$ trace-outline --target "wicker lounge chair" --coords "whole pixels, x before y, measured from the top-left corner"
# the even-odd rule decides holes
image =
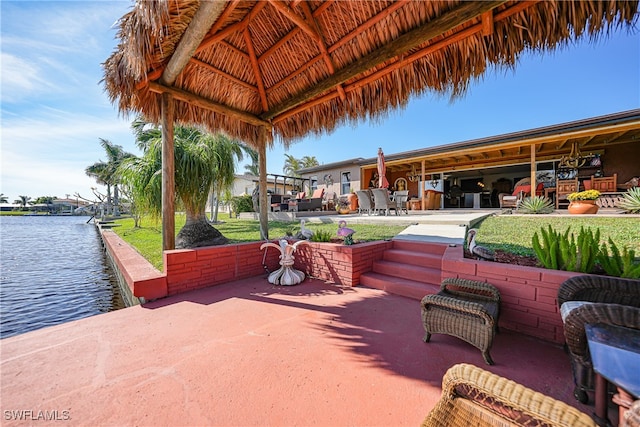
[[[487,364],[492,365],[493,361],[490,355],[490,351],[495,334],[498,329],[500,294],[497,288],[488,283],[464,279],[448,278],[442,281],[441,290],[437,294],[425,296],[421,301],[423,326],[426,332],[424,341],[429,342],[432,333],[448,334],[464,340],[482,351],[483,358]]]
[[[571,406],[535,391],[513,381],[468,364],[456,364],[444,374],[442,385],[442,397],[423,422],[421,427],[512,426],[541,426],[592,427],[596,425],[588,415]]]
[[[565,339],[570,358],[575,386],[574,395],[577,400],[586,404],[589,400],[588,392],[594,391],[595,383],[595,376],[589,355],[584,327],[585,323],[606,323],[640,329],[640,281],[627,279],[602,276],[583,275],[572,277],[561,284],[558,293],[558,305],[563,318]]]

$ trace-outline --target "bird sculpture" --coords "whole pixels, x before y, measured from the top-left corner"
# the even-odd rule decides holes
[[[352,245],[353,243],[353,235],[355,232],[355,230],[346,227],[347,224],[345,220],[341,220],[338,224],[339,229],[338,227],[337,235],[344,238],[344,244],[347,245]]]
[[[494,253],[491,249],[481,246],[477,245],[475,241],[475,237],[477,233],[477,229],[470,229],[468,232],[468,249],[471,254],[478,259],[482,259],[487,260],[494,261],[495,257]]]
[[[302,219],[300,225],[300,232],[295,236],[298,238],[306,240],[310,240],[312,237],[314,233],[312,230],[305,228],[305,221],[306,220]]]

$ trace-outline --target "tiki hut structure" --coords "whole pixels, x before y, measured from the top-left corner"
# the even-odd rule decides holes
[[[254,147],[260,155],[261,206],[266,206],[266,148],[276,141],[286,146],[310,133],[324,134],[343,124],[384,117],[394,109],[404,107],[410,99],[429,91],[455,97],[464,93],[472,79],[480,78],[487,69],[515,68],[519,55],[525,51],[549,51],[567,46],[579,38],[595,39],[621,27],[632,29],[638,18],[638,1],[508,1],[502,0],[468,1],[451,0],[409,1],[355,0],[305,1],[139,0],[119,22],[119,44],[104,64],[104,83],[109,96],[123,114],[142,114],[146,119],[162,125],[164,139],[163,174],[163,248],[173,249],[173,123],[202,126],[212,132],[222,131]],[[267,209],[260,209],[262,237],[267,239]]]

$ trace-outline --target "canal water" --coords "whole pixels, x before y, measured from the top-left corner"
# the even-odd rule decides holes
[[[125,306],[113,272],[103,251],[100,237],[92,222],[87,224],[88,216],[0,216],[0,339],[30,331],[119,309]]]

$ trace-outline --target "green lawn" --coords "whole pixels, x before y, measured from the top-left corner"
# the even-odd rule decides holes
[[[499,249],[522,255],[534,255],[531,242],[533,234],[549,224],[558,231],[564,231],[568,226],[577,233],[581,226],[600,229],[602,243],[611,237],[619,248],[626,247],[634,250],[640,255],[640,218],[620,216],[612,217],[562,217],[542,215],[518,216],[502,216],[488,217],[475,227],[479,229],[476,240],[480,244],[495,249]],[[117,220],[123,226],[114,229],[122,238],[133,246],[158,269],[162,270],[162,240],[160,220],[144,218],[139,229],[133,229],[133,219]],[[226,218],[222,216],[223,223],[214,226],[233,243],[260,241],[259,222],[255,220],[240,220],[233,218]],[[358,224],[353,226],[356,231],[356,240],[372,241],[392,238],[406,227],[402,226],[368,224]],[[299,229],[299,223],[269,222],[269,236],[273,239],[286,236],[288,232],[295,234]],[[337,228],[337,224],[328,224],[306,223],[306,227],[314,231],[323,230],[335,235]],[[184,215],[176,215],[176,234],[185,223]]]
[[[148,218],[143,218],[140,228],[133,228],[133,219],[124,219],[116,221],[122,226],[112,229],[126,241],[133,246],[158,269],[162,271],[162,240],[161,221]],[[227,218],[223,215],[220,219],[225,222],[213,226],[233,243],[251,242],[260,240],[259,222],[255,220],[241,220],[233,218]],[[392,238],[406,227],[394,225],[358,224],[351,227],[356,230],[355,240],[372,241]],[[300,230],[299,222],[292,223],[272,221],[269,225],[269,238],[274,239],[286,236],[288,232],[294,235]],[[329,232],[335,236],[337,231],[337,224],[330,224],[306,223],[305,227],[314,231],[320,230]],[[176,235],[185,223],[185,216],[178,214],[175,221]]]

